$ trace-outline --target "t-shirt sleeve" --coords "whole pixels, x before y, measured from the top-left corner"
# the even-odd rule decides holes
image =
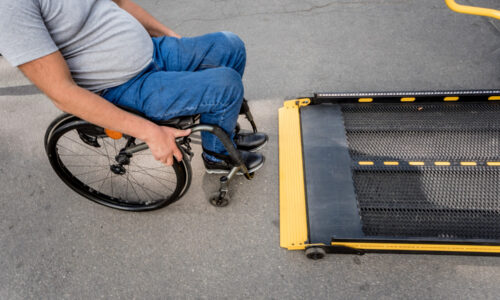
[[[41,11],[39,1],[35,0],[0,0],[0,52],[11,65],[16,66],[29,62],[52,53],[58,50],[47,29],[44,22]]]

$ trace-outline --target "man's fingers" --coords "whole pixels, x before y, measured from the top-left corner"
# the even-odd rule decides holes
[[[188,130],[176,130],[174,131],[174,135],[176,138],[179,137],[183,137],[189,135],[191,133],[191,129],[186,129]]]
[[[169,166],[173,165],[173,160],[172,156],[168,157],[164,157],[164,158],[159,160],[161,163],[167,166]]]
[[[178,162],[182,161],[183,157],[183,155],[181,151],[178,148],[174,150],[174,155]]]

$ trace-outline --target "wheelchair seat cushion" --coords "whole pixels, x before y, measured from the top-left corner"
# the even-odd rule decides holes
[[[182,116],[177,117],[167,120],[152,120],[150,119],[145,115],[141,112],[124,106],[118,105],[116,105],[120,108],[126,111],[131,113],[142,117],[151,121],[160,126],[166,126],[173,127],[181,129],[185,129],[194,124],[200,117],[200,115]]]

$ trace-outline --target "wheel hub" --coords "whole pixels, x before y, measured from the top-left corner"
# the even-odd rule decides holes
[[[124,175],[126,173],[126,169],[121,165],[117,164],[110,166],[110,169],[114,174],[119,175]]]

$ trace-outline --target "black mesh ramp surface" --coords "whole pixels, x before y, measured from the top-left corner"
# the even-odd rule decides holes
[[[483,103],[456,103],[342,104],[341,107],[351,161],[352,175],[363,232],[365,237],[455,241],[481,240],[485,241],[500,240],[500,104],[491,101]]]

